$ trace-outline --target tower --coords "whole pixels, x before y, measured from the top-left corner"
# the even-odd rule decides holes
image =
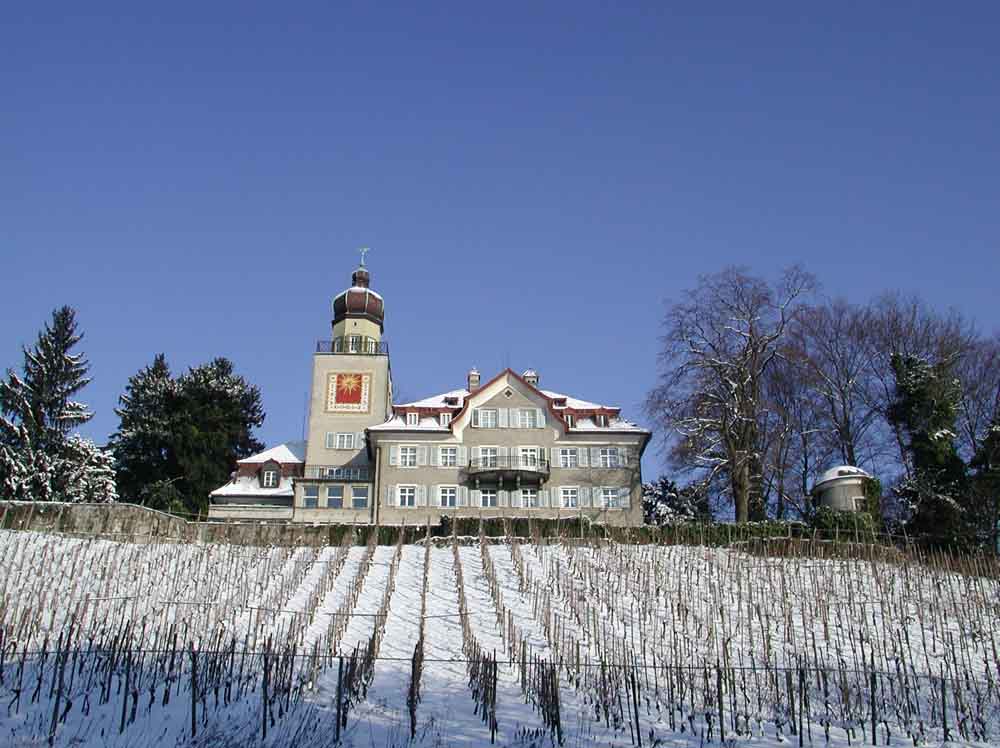
[[[384,327],[384,303],[382,297],[370,288],[370,274],[363,261],[352,274],[351,286],[336,296],[332,303],[332,338],[319,341],[314,354],[304,477],[295,481],[295,518],[300,521],[358,522],[371,521],[374,498],[374,463],[367,448],[365,428],[386,421],[391,409],[391,376],[387,345],[382,339]]]

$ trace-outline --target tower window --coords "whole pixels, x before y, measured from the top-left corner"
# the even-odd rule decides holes
[[[352,335],[348,337],[349,352],[353,353],[357,353],[361,351],[362,337],[358,335]]]
[[[355,449],[355,433],[336,433],[336,449]]]

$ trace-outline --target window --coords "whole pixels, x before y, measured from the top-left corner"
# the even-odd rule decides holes
[[[615,468],[619,467],[619,455],[617,447],[600,448],[600,466],[603,468]]]
[[[355,433],[336,433],[336,449],[355,449]]]
[[[361,346],[362,340],[361,336],[355,335],[350,335],[349,338],[349,352],[353,353],[357,353],[362,350]]]
[[[498,447],[480,447],[480,466],[486,468],[494,468],[498,466]]]
[[[576,448],[565,448],[560,450],[560,468],[577,468],[579,465],[579,460],[578,453]]]
[[[481,507],[485,508],[496,507],[498,506],[498,494],[496,489],[485,489],[481,491]]]
[[[601,487],[601,505],[605,508],[620,508],[620,503],[618,489],[614,487]]]
[[[368,507],[369,487],[367,486],[352,486],[352,505],[354,509],[364,509]]]
[[[535,409],[521,409],[519,422],[521,428],[537,428],[537,413]]]
[[[855,511],[862,512],[866,510],[866,502],[865,498],[861,497],[854,497],[853,501],[854,505]]]
[[[573,428],[575,424],[575,420],[573,414],[564,414],[565,421],[568,428]]]
[[[344,487],[341,485],[332,486],[332,485],[327,487],[327,508],[335,509],[339,509],[343,508],[343,503]]]
[[[326,477],[338,480],[362,480],[367,478],[368,472],[368,468],[356,467],[328,467],[326,470]]]
[[[538,489],[522,489],[521,494],[523,508],[538,508],[539,505],[538,500]]]
[[[457,507],[457,487],[453,486],[441,486],[439,489],[440,507]]]
[[[415,412],[408,412],[406,415],[406,426],[419,426],[419,414]]]
[[[443,467],[456,467],[457,465],[458,448],[453,446],[440,448],[440,465]]]
[[[417,467],[417,447],[413,446],[404,446],[400,448],[399,459],[400,467]]]
[[[444,427],[449,425],[452,417],[450,413],[440,413],[439,416],[439,424]]]
[[[495,409],[477,409],[478,417],[473,425],[482,428],[498,428],[498,411]]]
[[[578,508],[578,488],[574,487],[564,487],[561,489],[562,507],[565,508]]]
[[[275,488],[278,484],[278,471],[273,469],[263,471],[262,486],[265,488]]]
[[[317,508],[318,504],[319,490],[319,485],[305,485],[303,491],[303,505],[307,508]]]
[[[540,463],[538,447],[521,447],[519,451],[520,457],[520,467],[538,467]]]
[[[595,415],[595,422],[596,426],[601,427],[608,427],[608,419],[607,415],[601,414]]]
[[[401,507],[416,507],[416,486],[398,486],[398,505]]]

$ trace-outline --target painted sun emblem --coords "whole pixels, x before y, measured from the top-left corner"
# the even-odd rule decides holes
[[[338,389],[346,395],[353,395],[361,386],[361,379],[360,375],[350,374],[348,375],[340,375],[338,383]]]

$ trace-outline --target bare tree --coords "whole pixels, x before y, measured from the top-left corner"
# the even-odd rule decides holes
[[[961,383],[962,393],[958,411],[958,442],[960,453],[967,462],[972,460],[981,450],[992,425],[1000,422],[1000,334],[990,338],[976,340],[958,364],[958,376]]]
[[[830,451],[841,462],[849,465],[873,467],[875,433],[880,426],[879,411],[866,396],[866,381],[872,369],[872,348],[869,344],[872,311],[867,308],[854,306],[841,298],[802,310],[793,328],[791,338],[796,361],[800,363],[805,382],[815,393],[821,405],[821,436],[829,442]]]
[[[776,285],[749,275],[743,269],[731,268],[700,278],[698,285],[686,293],[683,301],[671,305],[665,317],[658,384],[647,397],[646,411],[665,431],[676,466],[699,472],[704,483],[715,485],[733,501],[737,522],[766,517],[763,478],[767,405],[764,396],[764,375],[779,353],[780,345],[800,305],[800,297],[814,287],[814,278],[796,266],[786,271]]]

